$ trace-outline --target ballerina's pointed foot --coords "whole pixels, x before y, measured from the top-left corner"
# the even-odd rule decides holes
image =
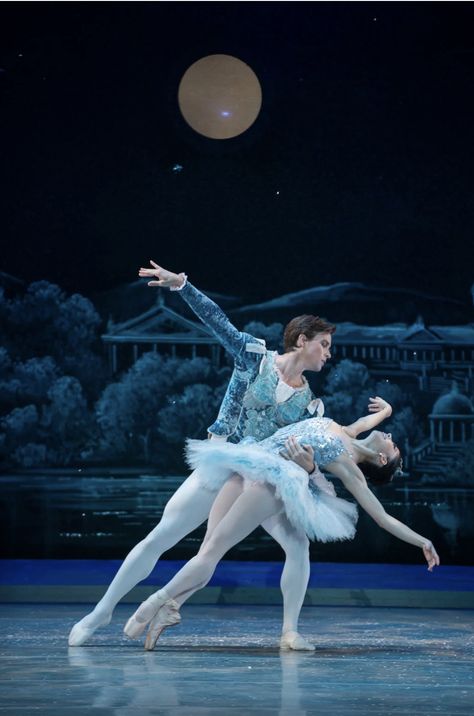
[[[280,649],[287,651],[293,650],[298,651],[315,651],[315,646],[308,641],[302,636],[296,632],[288,632],[282,636],[280,642]]]
[[[181,619],[179,611],[179,606],[174,600],[170,599],[162,606],[150,624],[145,643],[145,650],[152,651],[155,647],[158,639],[164,630],[168,627],[180,623]]]
[[[92,615],[88,615],[75,624],[72,628],[68,638],[68,646],[82,646],[95,632],[99,627],[108,625],[111,620],[111,615],[105,618],[99,619],[94,619]]]
[[[141,636],[145,630],[147,626],[167,600],[167,596],[162,596],[157,593],[153,593],[148,599],[143,602],[129,619],[124,628],[124,632],[130,639],[135,639]]]

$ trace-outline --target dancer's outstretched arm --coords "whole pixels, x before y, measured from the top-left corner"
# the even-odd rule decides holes
[[[188,282],[185,273],[177,274],[163,268],[154,261],[150,260],[151,268],[139,268],[139,276],[143,278],[151,278],[147,285],[154,287],[177,289],[182,297],[202,322],[209,328],[217,339],[235,359],[252,337],[248,334],[240,332],[230,321],[219,306]]]
[[[351,437],[355,438],[362,433],[373,429],[392,414],[392,408],[390,404],[381,397],[370,397],[369,402],[368,409],[371,414],[360,418],[350,425],[344,428],[345,432]]]
[[[441,562],[430,540],[418,534],[406,525],[387,513],[382,505],[370,489],[362,472],[348,456],[342,455],[336,460],[325,467],[332,474],[340,478],[344,486],[354,497],[360,505],[375,521],[381,527],[401,540],[421,548],[428,563],[429,572]]]

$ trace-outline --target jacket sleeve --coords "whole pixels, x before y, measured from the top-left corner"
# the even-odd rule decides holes
[[[184,288],[179,291],[179,295],[183,298],[197,316],[211,331],[216,338],[231,355],[235,358],[245,349],[249,336],[241,332],[232,324],[219,306],[188,282],[187,282]]]

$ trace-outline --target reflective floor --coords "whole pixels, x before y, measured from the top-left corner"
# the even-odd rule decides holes
[[[76,716],[88,713],[111,716],[156,714],[162,716],[265,716],[354,715],[377,714],[471,716],[474,712],[474,611],[336,607],[308,607],[303,609],[301,632],[317,646],[314,653],[280,652],[277,647],[281,607],[257,606],[185,606],[182,624],[167,631],[153,653],[144,652],[141,643],[127,640],[121,630],[131,610],[130,604],[118,607],[113,623],[95,634],[87,646],[68,648],[67,635],[72,624],[88,611],[85,605],[0,605],[0,645],[2,680],[0,710],[2,714],[43,714]]]

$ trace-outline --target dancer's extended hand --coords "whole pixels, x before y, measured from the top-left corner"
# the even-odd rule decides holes
[[[148,286],[158,286],[162,288],[180,288],[184,280],[184,273],[178,274],[174,273],[167,270],[157,264],[151,259],[150,263],[154,268],[147,268],[141,267],[139,270],[139,277],[156,279],[158,280],[152,280],[148,282]]]
[[[430,541],[426,541],[426,542],[423,546],[423,552],[426,559],[428,563],[428,571],[432,571],[435,566],[439,566],[440,560],[438,555],[433,545]]]
[[[285,450],[280,452],[280,455],[286,459],[291,460],[297,464],[309,473],[313,472],[315,468],[314,457],[314,451],[312,447],[308,445],[302,445],[297,441],[295,437],[291,436],[285,441]]]
[[[390,404],[382,398],[377,396],[378,397],[373,397],[369,398],[369,403],[368,408],[369,412],[373,413],[378,412],[385,411],[388,418],[392,413],[392,408]]]

